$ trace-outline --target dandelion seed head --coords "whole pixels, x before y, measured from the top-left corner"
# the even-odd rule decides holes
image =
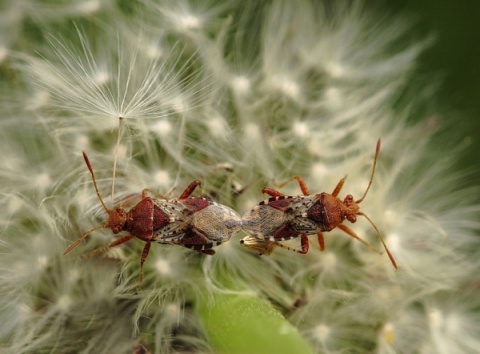
[[[430,309],[428,313],[428,318],[431,326],[434,327],[440,327],[442,326],[444,321],[443,317],[443,313],[437,308],[432,308],[434,309]]]
[[[152,128],[158,135],[163,136],[168,136],[172,130],[172,125],[169,121],[165,120],[160,120],[152,126]]]
[[[44,269],[48,266],[49,262],[48,257],[44,255],[42,255],[37,258],[37,266],[38,264],[39,268]]]
[[[155,176],[153,178],[157,185],[164,187],[168,187],[171,186],[172,183],[170,175],[168,171],[164,170],[159,170],[155,172],[154,172],[153,176]]]
[[[186,13],[178,17],[176,22],[178,26],[177,28],[182,32],[186,32],[199,29],[202,27],[202,23],[201,19],[193,14],[190,14]]]
[[[89,137],[84,134],[79,134],[75,136],[75,144],[74,144],[77,149],[82,151],[86,149],[89,145],[90,141]]]
[[[171,265],[169,261],[165,259],[158,259],[155,263],[155,268],[160,275],[165,276],[172,276],[172,270]]]
[[[312,165],[311,170],[311,175],[313,180],[318,180],[320,181],[325,179],[325,178],[329,173],[329,171],[326,165],[320,162],[317,162]]]
[[[383,219],[385,223],[389,224],[393,224],[398,218],[398,213],[394,210],[389,208],[385,210],[383,214]]]
[[[329,339],[331,332],[331,330],[329,326],[325,324],[321,323],[322,324],[319,324],[313,328],[313,335],[317,340],[321,342],[325,342]]]
[[[95,83],[96,84],[100,86],[106,85],[111,79],[111,77],[109,73],[105,70],[97,70],[94,74],[93,78]]]
[[[335,253],[331,252],[325,252],[322,257],[322,265],[325,271],[328,272],[333,272],[336,268],[338,263],[338,259]]]
[[[29,98],[26,107],[29,110],[36,110],[45,107],[49,104],[50,98],[50,94],[45,90],[36,90],[33,96]]]
[[[10,213],[14,213],[21,209],[24,205],[23,201],[21,199],[14,195],[10,195],[8,198],[8,201],[7,208]]]
[[[331,77],[337,79],[345,77],[348,73],[348,70],[342,65],[338,62],[330,62],[325,65],[325,72]]]
[[[388,322],[382,327],[383,338],[387,344],[391,345],[394,343],[395,339],[395,328],[393,324]]]
[[[285,76],[281,77],[275,77],[272,82],[272,84],[273,88],[281,92],[286,96],[295,100],[299,98],[301,91],[300,86],[297,82],[290,78]]]
[[[164,53],[163,49],[158,45],[155,43],[148,43],[146,46],[146,55],[151,59],[159,59],[163,57]]]
[[[181,316],[181,312],[182,312],[178,305],[179,304],[172,303],[165,305],[165,314],[169,319],[173,320],[177,319]]]
[[[73,303],[74,303],[72,298],[68,295],[61,295],[58,299],[56,304],[58,309],[62,312],[66,312],[69,310]]]
[[[341,90],[335,87],[327,87],[324,91],[324,97],[325,99],[326,107],[333,111],[337,110],[342,107],[345,103],[344,101],[345,99],[342,94]]]
[[[247,123],[244,127],[244,136],[249,140],[255,141],[261,138],[261,133],[260,128],[257,124],[253,123]]]
[[[101,5],[100,1],[96,0],[87,0],[81,2],[77,4],[77,7],[78,11],[86,15],[90,15],[96,13],[101,9]]]
[[[69,270],[69,275],[67,279],[72,283],[76,283],[81,277],[82,274],[80,269],[76,267],[73,268]]]
[[[243,96],[249,93],[251,89],[252,84],[250,79],[248,77],[244,76],[235,76],[231,81],[231,86],[235,93],[236,93]]]
[[[45,172],[46,173],[42,173],[35,178],[35,183],[40,190],[46,190],[52,185],[52,181],[50,176],[49,174]]]
[[[188,111],[190,106],[187,99],[181,95],[179,94],[172,98],[166,102],[166,105],[170,107],[174,112],[179,113],[184,113]]]
[[[214,116],[214,117],[207,119],[206,123],[210,133],[213,137],[218,138],[224,139],[227,138],[228,134],[228,126],[224,118],[219,116]]]
[[[305,138],[309,136],[310,134],[310,129],[311,129],[308,123],[303,121],[295,121],[292,125],[292,130],[295,135],[300,138]]]
[[[387,243],[389,248],[392,253],[400,252],[402,247],[401,246],[401,237],[395,232],[391,232],[385,235],[385,242]]]

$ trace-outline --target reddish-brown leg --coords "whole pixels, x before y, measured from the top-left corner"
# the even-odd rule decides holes
[[[179,198],[180,199],[184,199],[189,197],[193,192],[196,188],[197,186],[201,186],[201,182],[197,180],[192,181],[183,192]]]
[[[358,240],[363,243],[366,247],[375,252],[381,254],[381,251],[380,251],[372,246],[367,242],[359,237],[356,233],[349,228],[343,224],[339,224],[338,227],[340,229],[350,236]]]
[[[117,246],[126,242],[134,238],[136,236],[131,235],[127,235],[118,239],[107,245],[106,246],[100,247],[87,254],[82,256],[82,257],[87,259],[95,256],[106,251],[110,248]]]
[[[322,232],[318,232],[317,235],[319,246],[321,251],[324,251],[325,249],[325,244],[324,237]]]
[[[143,268],[144,263],[149,253],[150,248],[151,246],[151,242],[146,242],[146,243],[142,252],[140,263],[140,272],[138,282],[137,280],[136,293],[138,293],[139,292],[144,279],[144,275]]]
[[[267,194],[273,197],[277,197],[284,196],[284,194],[271,188],[267,187],[266,187],[262,189],[262,193]]]
[[[303,195],[307,196],[310,195],[308,188],[306,185],[306,184],[302,177],[298,176],[295,176],[280,184],[276,184],[277,187],[281,188],[292,181],[295,180],[297,181],[301,190],[303,194]]]
[[[341,190],[343,186],[346,179],[346,177],[343,177],[338,183],[331,195],[334,197],[337,197]]]
[[[306,185],[305,181],[299,176],[294,176],[294,180],[295,178],[299,184],[301,190],[304,195],[306,196],[310,195],[308,188]]]
[[[302,254],[306,254],[308,252],[309,248],[309,243],[307,235],[301,235],[301,240]]]

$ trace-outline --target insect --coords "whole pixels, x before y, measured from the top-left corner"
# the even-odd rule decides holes
[[[112,210],[107,208],[98,190],[93,170],[86,154],[83,153],[84,160],[91,175],[97,196],[108,217],[106,223],[89,230],[65,250],[64,255],[69,253],[89,235],[99,229],[109,229],[115,234],[125,231],[129,233],[119,238],[108,245],[98,248],[91,252],[88,257],[94,256],[111,248],[127,242],[136,237],[146,242],[140,259],[140,273],[137,288],[137,292],[143,280],[143,265],[149,253],[152,242],[164,244],[170,244],[183,246],[207,255],[212,255],[216,252],[211,248],[229,240],[232,235],[241,228],[241,218],[235,211],[227,207],[204,198],[190,196],[201,183],[197,180],[192,181],[177,199],[160,199],[149,197],[147,188],[141,192],[141,200],[128,211],[121,205]]]
[[[366,214],[361,211],[359,205],[364,199],[372,183],[381,143],[380,138],[377,143],[372,171],[369,183],[361,199],[355,200],[352,195],[348,194],[343,201],[337,197],[345,182],[345,177],[340,180],[331,194],[326,193],[310,194],[304,180],[298,176],[291,178],[297,181],[303,194],[299,196],[286,196],[273,188],[265,187],[262,192],[271,196],[268,200],[261,202],[242,218],[242,227],[249,235],[240,241],[245,247],[260,254],[271,254],[276,246],[305,255],[309,249],[308,235],[316,233],[318,238],[320,248],[323,252],[325,246],[323,232],[328,232],[338,227],[342,231],[361,242],[367,247],[376,252],[381,253],[360,237],[342,222],[346,220],[355,224],[358,215],[363,216],[371,223],[375,230],[394,267],[398,268],[394,258],[385,243],[377,227]],[[297,237],[301,238],[301,250],[290,248],[278,242]]]

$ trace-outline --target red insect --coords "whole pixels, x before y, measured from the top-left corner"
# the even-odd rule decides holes
[[[322,252],[325,248],[323,232],[331,231],[337,227],[350,236],[358,240],[377,253],[382,253],[374,248],[343,223],[345,219],[353,223],[357,220],[358,215],[363,216],[369,221],[376,231],[394,267],[398,268],[394,258],[387,247],[377,227],[366,214],[360,211],[359,205],[364,199],[372,183],[381,142],[379,138],[377,143],[371,177],[366,190],[362,198],[355,200],[351,194],[347,195],[343,201],[337,197],[345,183],[345,178],[341,179],[331,194],[325,192],[311,195],[303,179],[297,175],[293,178],[298,182],[303,194],[302,196],[287,196],[274,189],[266,187],[261,191],[271,196],[268,200],[262,202],[242,217],[242,228],[251,235],[245,237],[241,242],[245,247],[260,254],[270,254],[276,246],[303,254],[308,252],[309,246],[308,235],[316,232]],[[277,242],[297,237],[301,237],[301,250],[293,249]]]
[[[107,222],[87,232],[65,250],[64,255],[68,254],[90,234],[95,231],[103,228],[110,229],[115,235],[126,230],[129,234],[122,237],[103,247],[98,248],[89,254],[90,257],[126,242],[136,237],[146,242],[141,256],[139,280],[137,286],[137,292],[143,280],[143,265],[149,253],[151,242],[180,245],[211,256],[216,252],[211,248],[229,240],[232,234],[241,228],[241,217],[233,210],[223,205],[215,203],[204,198],[189,197],[201,182],[195,180],[186,188],[178,199],[159,199],[148,197],[146,189],[142,191],[141,201],[128,211],[121,205],[114,209],[108,209],[102,199],[97,187],[95,177],[87,155],[83,152],[83,157],[91,175],[97,196],[108,216]]]

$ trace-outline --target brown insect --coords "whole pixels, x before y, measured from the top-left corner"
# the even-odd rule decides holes
[[[310,194],[305,182],[301,177],[297,176],[291,179],[297,181],[303,194],[302,196],[286,196],[273,188],[265,187],[262,192],[271,196],[268,200],[262,202],[242,217],[242,227],[249,235],[240,241],[247,248],[260,254],[270,254],[276,246],[306,255],[309,248],[308,234],[316,233],[322,252],[325,248],[323,232],[331,231],[337,227],[353,238],[357,239],[370,249],[378,253],[382,253],[360,237],[356,233],[343,223],[345,219],[355,224],[358,215],[363,216],[372,224],[394,267],[398,268],[394,258],[385,243],[377,227],[366,214],[361,211],[359,205],[364,199],[372,183],[381,143],[380,138],[377,143],[370,181],[361,199],[355,200],[353,196],[348,194],[343,201],[337,197],[345,182],[345,177],[340,180],[331,194],[323,192],[318,194]],[[278,242],[297,237],[301,237],[301,250],[293,249]]]
[[[90,253],[88,257],[94,256],[111,248],[122,244],[136,237],[146,242],[142,254],[140,262],[140,273],[137,288],[137,292],[143,280],[143,265],[149,253],[151,243],[172,244],[186,247],[204,254],[212,255],[216,252],[211,248],[229,240],[232,234],[241,228],[241,217],[232,209],[204,198],[190,196],[201,183],[197,180],[191,182],[178,199],[158,199],[147,196],[148,189],[142,191],[141,200],[127,212],[122,205],[112,209],[108,209],[102,199],[97,186],[93,170],[86,154],[82,154],[91,175],[98,199],[108,215],[106,223],[89,230],[65,250],[64,255],[69,253],[89,235],[98,229],[110,229],[115,235],[125,230],[128,234],[103,247],[98,248]]]

